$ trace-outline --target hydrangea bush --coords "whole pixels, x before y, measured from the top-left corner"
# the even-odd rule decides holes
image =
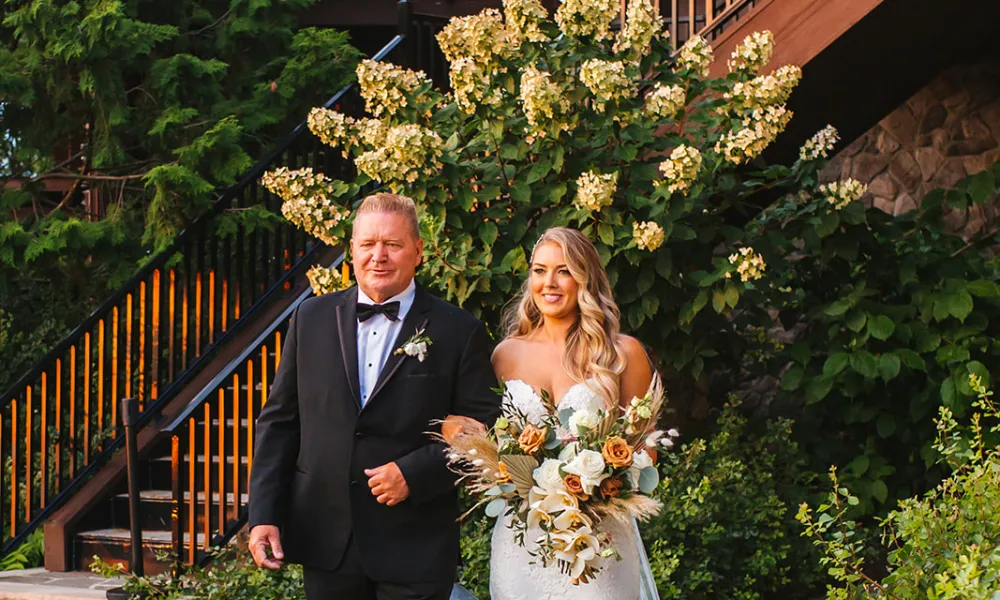
[[[995,356],[1000,307],[996,265],[969,251],[965,240],[945,234],[940,208],[945,199],[956,210],[983,202],[997,187],[993,171],[977,175],[950,192],[933,193],[921,211],[896,219],[862,205],[863,185],[855,181],[820,182],[818,175],[839,137],[831,126],[802,142],[798,159],[791,165],[767,165],[761,156],[794,116],[785,104],[802,75],[795,65],[768,66],[775,42],[768,31],[751,35],[727,58],[729,74],[711,79],[712,47],[697,35],[675,51],[650,0],[630,0],[623,28],[611,28],[621,6],[614,0],[565,1],[551,18],[538,0],[505,0],[503,9],[453,19],[437,38],[450,66],[452,92],[435,91],[424,74],[366,61],[359,69],[359,85],[371,117],[359,118],[317,108],[308,120],[313,133],[354,159],[358,174],[353,182],[319,180],[313,175],[274,174],[265,183],[291,205],[285,215],[311,232],[322,222],[324,241],[344,240],[360,187],[372,181],[417,200],[426,250],[419,280],[434,292],[480,315],[492,325],[523,279],[534,243],[544,229],[557,225],[579,228],[594,241],[615,290],[625,329],[647,343],[661,365],[675,403],[722,402],[729,390],[766,387],[766,397],[803,416],[802,446],[819,464],[850,463],[867,510],[933,480],[933,460],[927,460],[935,429],[928,416],[940,400],[960,410],[974,397],[963,381],[963,362]]]

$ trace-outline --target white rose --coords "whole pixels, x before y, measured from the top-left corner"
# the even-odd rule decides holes
[[[549,458],[544,460],[542,464],[533,471],[533,477],[538,487],[543,489],[548,492],[552,492],[564,489],[562,477],[558,471],[563,462],[556,459]]]
[[[419,361],[423,362],[427,351],[428,347],[426,342],[418,342],[420,343],[413,344],[415,352],[418,357]]]
[[[590,450],[583,450],[570,462],[562,468],[565,472],[579,475],[585,494],[592,495],[595,486],[599,486],[602,481],[609,476],[605,471],[606,465],[601,453]]]
[[[634,452],[632,464],[626,473],[632,488],[638,488],[639,481],[642,469],[653,466],[653,460],[646,451],[643,450],[635,453]]]
[[[566,445],[560,452],[558,456],[559,461],[566,463],[576,457],[579,451],[579,442],[573,442]]]
[[[593,411],[585,410],[577,410],[571,416],[569,420],[569,428],[576,436],[581,436],[597,427],[600,422],[600,418],[599,414]]]

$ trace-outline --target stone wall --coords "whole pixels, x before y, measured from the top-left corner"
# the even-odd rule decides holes
[[[1000,59],[968,65],[956,66],[942,73],[897,109],[835,156],[823,174],[824,180],[851,177],[869,185],[866,202],[893,214],[899,214],[916,208],[926,193],[938,187],[949,188],[966,176],[983,170],[1000,160]],[[975,208],[969,222],[964,223],[964,215],[951,215],[953,227],[969,236],[986,225],[997,222],[997,202],[992,202],[984,209]]]

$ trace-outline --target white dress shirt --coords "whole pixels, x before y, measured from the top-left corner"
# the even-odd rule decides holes
[[[382,304],[394,301],[400,301],[397,321],[392,321],[382,314],[377,314],[365,321],[358,324],[357,344],[361,405],[365,405],[401,329],[403,322],[413,303],[415,295],[415,283],[412,279],[406,289],[399,294],[388,299],[382,303],[375,303],[359,286],[358,291],[358,303],[373,304]]]

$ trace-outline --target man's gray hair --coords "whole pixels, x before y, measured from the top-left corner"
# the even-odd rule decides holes
[[[420,239],[419,225],[415,203],[410,197],[389,193],[378,193],[366,197],[356,211],[356,217],[368,213],[383,213],[396,214],[405,216],[411,225],[412,232],[415,238]]]

